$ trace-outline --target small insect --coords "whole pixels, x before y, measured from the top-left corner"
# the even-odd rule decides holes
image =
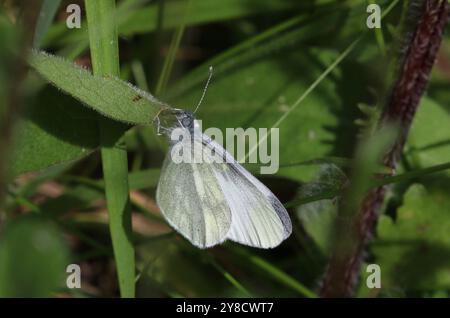
[[[169,139],[170,147],[165,159],[157,189],[156,198],[162,213],[171,226],[194,245],[200,248],[207,248],[221,243],[228,239],[245,245],[260,248],[272,248],[277,246],[291,234],[292,226],[288,213],[281,203],[270,190],[243,167],[219,144],[201,132],[194,115],[204,97],[212,72],[210,67],[210,75],[200,100],[194,112],[179,109],[169,108],[162,111],[156,118],[158,133],[166,135]],[[200,160],[196,163],[175,163],[172,158],[171,150],[180,143],[189,143],[194,146],[187,148],[193,150],[193,156],[201,156],[206,159],[214,153],[223,158],[223,162],[214,162],[214,160]],[[191,136],[190,140],[174,140],[170,138],[172,131],[177,128],[184,130]],[[164,119],[167,126],[161,125],[160,116]]]
[[[131,100],[134,102],[136,102],[142,99],[142,96],[138,95],[137,95]]]

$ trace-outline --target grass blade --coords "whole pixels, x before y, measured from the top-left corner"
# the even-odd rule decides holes
[[[186,4],[184,16],[180,25],[174,33],[172,37],[170,47],[166,58],[155,90],[155,95],[160,97],[160,94],[164,92],[171,75],[173,66],[175,60],[176,54],[180,45],[181,41],[186,25],[186,17],[188,17],[191,0],[188,0]]]
[[[56,14],[62,0],[44,0],[42,5],[37,23],[33,41],[33,47],[38,48],[41,46],[43,38],[44,38]]]
[[[121,140],[125,130],[121,124],[102,118],[100,118],[100,138],[102,146],[101,151],[103,169],[111,235],[118,276],[121,297],[135,297],[135,253],[131,238],[132,231],[131,224],[131,213],[129,201],[128,170],[127,153]],[[106,75],[119,76],[119,61],[117,28],[115,20],[115,0],[109,0],[97,1],[93,0],[85,0],[88,21],[91,55],[94,74],[102,76]]]
[[[260,257],[247,252],[243,249],[236,249],[232,251],[232,252],[247,260],[249,263],[267,274],[267,276],[280,283],[286,286],[295,291],[301,295],[308,298],[317,298],[317,295],[297,280],[269,262]]]

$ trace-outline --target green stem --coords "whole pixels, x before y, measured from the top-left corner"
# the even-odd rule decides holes
[[[209,260],[210,264],[220,272],[224,277],[229,282],[246,297],[253,297],[251,293],[234,277],[228,272],[218,263],[215,261],[213,257],[212,256]]]
[[[101,117],[99,121],[102,163],[108,211],[109,211],[109,223],[118,276],[121,297],[135,297],[135,262],[134,249],[131,239],[131,214],[129,202],[128,170],[127,153],[121,140],[126,128],[121,124]],[[85,0],[87,16],[92,64],[94,74],[102,76],[108,75],[119,76],[119,59],[117,29],[115,18],[115,0]]]

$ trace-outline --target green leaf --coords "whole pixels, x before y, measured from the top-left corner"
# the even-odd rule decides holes
[[[337,215],[337,202],[332,199],[328,199],[319,200],[297,206],[296,213],[302,224],[306,232],[314,241],[324,255],[329,255],[333,243],[335,222]],[[326,193],[332,193],[339,194],[348,180],[344,173],[337,167],[333,165],[323,165],[317,177],[314,181],[302,185],[299,190],[298,197],[303,199],[309,197],[313,197],[322,196]]]
[[[30,60],[31,66],[43,77],[57,87],[85,104],[105,116],[119,121],[136,124],[150,124],[160,108],[165,106],[161,102],[157,101],[153,96],[113,76],[94,76],[88,70],[73,64],[61,58],[42,52],[33,51]]]
[[[408,159],[418,168],[422,168],[447,162],[450,157],[450,129],[447,129],[450,118],[450,113],[442,106],[438,104],[430,98],[423,98],[415,117],[408,139],[407,146],[405,153]]]
[[[41,170],[53,165],[79,159],[89,154],[99,145],[97,123],[97,114],[91,110],[81,106],[75,99],[59,94],[54,88],[47,88],[35,97],[35,101],[29,101],[29,106],[17,125],[14,150],[10,163],[10,167],[13,177],[26,172]]]
[[[218,127],[225,133],[227,127],[241,127],[270,128],[285,114],[298,98],[336,59],[338,55],[336,52],[302,48],[292,49],[252,60],[245,60],[245,64],[238,63],[224,73],[216,74],[211,82],[204,104],[200,107],[197,118],[203,120],[203,128]],[[292,163],[330,156],[349,157],[353,147],[350,141],[354,139],[353,121],[357,112],[357,104],[364,92],[364,88],[355,88],[363,83],[358,65],[352,62],[344,62],[342,66],[337,68],[317,86],[281,124],[279,128],[279,156],[281,165],[287,165],[278,171],[278,175],[302,181],[312,178],[318,169],[314,166],[287,166]],[[174,104],[182,108],[188,108],[195,103],[201,93],[200,85],[190,88],[176,98]],[[350,92],[347,88],[347,81],[352,81],[353,88]],[[188,77],[183,81],[189,84]]]
[[[407,290],[450,289],[450,238],[449,234],[450,222],[448,215],[450,208],[450,200],[446,190],[448,183],[441,185],[439,189],[431,189],[427,191],[424,186],[417,184],[412,185],[404,196],[404,203],[397,211],[397,215],[395,220],[388,216],[381,216],[377,230],[378,236],[372,245],[373,252],[376,258],[376,263],[380,265],[382,273],[382,289],[388,291]]]
[[[18,219],[7,225],[0,241],[0,297],[49,297],[60,288],[65,286],[66,274],[65,270],[67,265],[69,265],[68,254],[68,250],[64,243],[64,239],[59,231],[52,223],[40,220],[39,218],[26,216]]]
[[[284,11],[291,10],[295,8],[299,10],[306,7],[310,8],[318,4],[329,2],[328,0],[315,1],[316,3],[309,1],[304,1],[300,3],[293,1],[252,0],[248,0],[244,2],[241,0],[233,0],[211,1],[193,0],[190,11],[192,12],[186,21],[186,25],[194,25],[225,20],[235,19],[237,18],[270,12],[272,14],[277,11]],[[158,16],[157,6],[153,5],[143,10],[138,11],[130,17],[126,24],[119,31],[125,35],[129,34],[148,32],[155,30],[157,26]],[[180,22],[179,17],[184,11],[184,1],[172,1],[167,3],[166,14],[162,19],[164,28],[172,28],[178,26]]]
[[[331,1],[327,0],[313,1],[304,1],[300,2],[294,1],[251,0],[229,0],[215,1],[193,0],[190,12],[185,22],[186,26],[190,26],[247,17],[264,14],[273,14],[277,12],[288,11],[294,9],[298,12],[318,6],[328,5]],[[118,6],[117,14],[120,36],[130,36],[134,34],[146,33],[156,31],[160,23],[164,29],[174,28],[180,25],[180,17],[184,12],[185,1],[167,1],[162,12],[159,3],[151,4],[142,8],[143,1],[132,3],[136,0],[132,0],[124,3]],[[68,32],[65,22],[51,27],[46,43],[53,43],[64,44],[72,44],[77,43],[87,48],[87,35],[86,28],[82,26],[80,30],[71,30]]]
[[[4,14],[4,10],[0,7],[0,84],[0,152],[0,205],[3,201],[3,194],[6,184],[11,176],[8,165],[10,158],[11,149],[14,146],[11,138],[16,120],[16,115],[18,107],[17,103],[20,99],[20,95],[18,87],[22,86],[22,81],[15,76],[21,67],[17,67],[21,54],[20,55],[21,28],[10,21],[10,19]]]

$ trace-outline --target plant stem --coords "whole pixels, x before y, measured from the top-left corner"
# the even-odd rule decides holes
[[[24,92],[23,84],[27,73],[27,68],[26,59],[28,55],[32,40],[32,32],[24,33],[23,30],[34,30],[38,17],[38,13],[39,2],[35,2],[28,4],[19,4],[23,13],[19,23],[15,27],[6,23],[0,25],[0,30],[5,34],[10,33],[11,39],[9,43],[5,42],[0,44],[0,58],[2,65],[0,65],[0,81],[4,87],[0,88],[0,227],[5,217],[2,207],[3,199],[7,188],[6,186],[10,177],[8,169],[10,154],[13,147],[13,133],[15,124],[20,115]]]
[[[128,171],[127,152],[121,139],[126,129],[123,125],[105,118],[100,118],[99,122],[102,162],[111,236],[116,263],[121,297],[135,297],[135,260],[134,249],[131,239],[131,214],[129,200]],[[90,47],[93,70],[94,74],[100,76],[110,75],[119,77],[119,61],[117,27],[115,19],[115,0],[85,0],[89,30]]]
[[[399,73],[379,122],[379,129],[383,129],[387,124],[396,123],[400,126],[400,131],[393,145],[384,156],[383,163],[394,171],[398,160],[402,153],[413,118],[426,87],[433,64],[442,39],[443,31],[448,21],[450,10],[450,6],[447,0],[414,0],[409,3],[410,9],[410,22],[414,30],[412,37],[407,36],[405,55],[401,61],[401,67]],[[321,297],[349,297],[353,295],[354,288],[358,281],[365,248],[372,236],[387,189],[387,186],[381,186],[369,191],[353,213],[350,222],[342,222],[338,232],[337,243],[329,264],[320,293]],[[350,236],[353,240],[347,240]]]

